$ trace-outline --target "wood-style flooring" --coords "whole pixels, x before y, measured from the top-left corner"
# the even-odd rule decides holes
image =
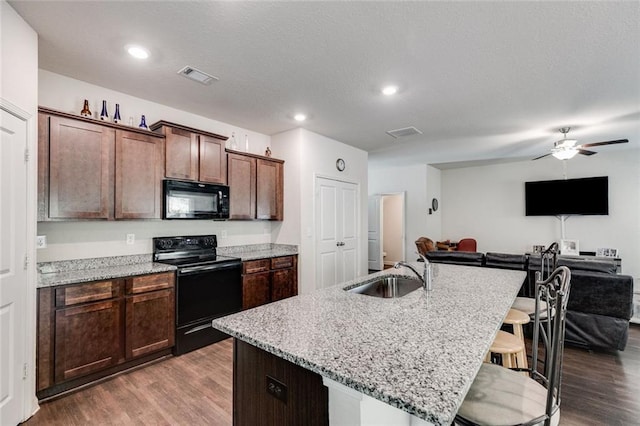
[[[194,425],[227,426],[232,424],[232,339],[227,340],[178,357],[171,358],[129,373],[123,374],[107,381],[49,402],[42,403],[39,411],[24,425]],[[563,393],[560,426],[605,425],[640,425],[640,325],[632,324],[626,351],[592,351],[566,346],[563,376]]]

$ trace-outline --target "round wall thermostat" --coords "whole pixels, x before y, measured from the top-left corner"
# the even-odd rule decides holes
[[[344,171],[345,167],[345,162],[343,159],[339,158],[338,158],[336,162],[336,167],[338,171]]]
[[[435,198],[433,198],[432,201],[432,209],[434,212],[438,210],[438,200]]]

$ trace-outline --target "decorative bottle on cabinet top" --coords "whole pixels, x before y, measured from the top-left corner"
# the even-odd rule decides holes
[[[230,139],[230,148],[233,150],[237,150],[237,142],[235,136],[235,132],[232,132],[232,135]]]
[[[122,120],[121,119],[119,108],[119,104],[116,103],[115,106],[115,110],[113,120],[114,123],[118,123]]]
[[[108,119],[107,104],[106,100],[103,100],[102,103],[102,109],[100,115],[100,119],[102,120],[106,120]]]
[[[81,115],[82,116],[87,117],[91,117],[92,115],[91,111],[89,109],[89,105],[88,100],[85,99],[83,108],[80,113]]]
[[[139,129],[140,128],[147,130],[148,130],[148,128],[146,124],[146,120],[145,115],[142,115],[141,117],[141,121],[139,125]]]

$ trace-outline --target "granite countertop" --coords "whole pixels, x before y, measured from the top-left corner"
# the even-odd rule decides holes
[[[350,288],[381,275],[401,275],[416,277],[407,269],[390,269],[332,287],[301,295],[214,320],[214,327],[250,344],[437,425],[447,425],[451,423],[525,277],[526,272],[444,264],[436,264],[433,291],[416,290],[401,298],[385,299],[347,292],[342,288]]]
[[[154,262],[152,254],[143,254],[139,255],[117,256],[96,258],[80,259],[38,263],[38,288],[85,282],[172,271],[177,270],[175,266]],[[222,247],[217,248],[218,254],[239,257],[243,261],[291,255],[297,254],[297,245],[268,244],[262,244]]]
[[[78,283],[140,275],[172,271],[176,270],[176,266],[152,262],[152,254],[142,255],[120,256],[83,259],[38,263],[38,279],[37,288],[49,287],[68,284]]]
[[[297,246],[293,245],[277,244],[265,243],[267,244],[259,244],[239,246],[221,247],[217,247],[217,253],[221,255],[233,256],[241,258],[242,261],[246,261],[284,256],[297,255],[298,253]]]

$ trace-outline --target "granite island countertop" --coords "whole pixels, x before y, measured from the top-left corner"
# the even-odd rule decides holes
[[[452,422],[492,342],[516,296],[526,276],[526,272],[444,264],[437,264],[435,268],[433,291],[427,292],[420,289],[400,298],[385,299],[347,292],[342,288],[350,288],[381,275],[401,275],[416,277],[407,269],[389,269],[332,287],[301,295],[214,320],[214,327],[250,344],[358,391],[437,425],[447,425]]]

